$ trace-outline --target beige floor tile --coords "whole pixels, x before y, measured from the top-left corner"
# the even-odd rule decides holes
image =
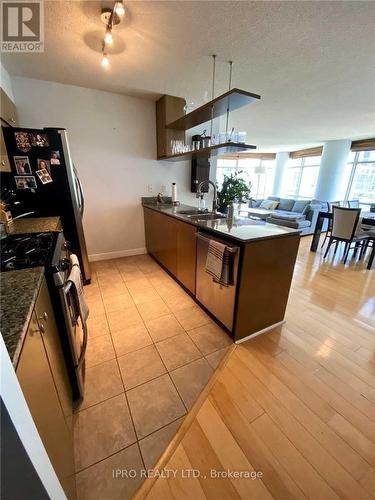
[[[125,395],[122,394],[80,412],[75,415],[74,420],[74,436],[75,450],[76,470],[78,471],[106,458],[110,455],[134,443],[136,439]]]
[[[165,285],[169,283],[171,279],[166,272],[162,271],[159,267],[159,270],[155,271],[152,273],[147,274],[147,279],[154,285]]]
[[[167,278],[171,281],[164,281],[160,283],[153,283],[160,296],[164,299],[167,299],[183,292],[183,290],[180,285],[178,285],[175,281],[170,278]]]
[[[211,321],[211,322],[205,325],[188,331],[189,335],[194,342],[202,353],[205,356],[213,352],[223,348],[232,344],[232,339],[217,325]]]
[[[162,299],[158,298],[159,299],[148,302],[142,303],[137,305],[139,311],[144,321],[148,321],[170,314],[170,310],[169,309]]]
[[[101,292],[103,299],[108,299],[114,296],[127,294],[128,290],[124,282],[123,281],[120,283],[115,283],[103,285],[101,287]]]
[[[109,335],[109,328],[106,315],[104,314],[93,317],[89,316],[87,323],[88,329],[88,335],[89,339],[90,339],[104,335]]]
[[[88,407],[101,402],[125,392],[116,360],[114,359],[97,365],[86,368],[85,386],[84,397],[83,401],[78,410],[82,410]]]
[[[85,360],[87,367],[93,366],[115,358],[115,353],[113,348],[112,341],[110,335],[105,335],[96,337],[89,340],[88,343]]]
[[[187,408],[190,410],[201,392],[206,385],[213,373],[213,370],[209,363],[203,358],[201,358],[187,365],[181,367],[171,372],[170,375],[175,385]]]
[[[229,347],[225,347],[225,348],[220,349],[217,351],[212,352],[212,353],[207,355],[206,358],[209,363],[212,367],[214,369],[216,369],[223,358],[224,358],[228,351]]]
[[[114,282],[118,282],[122,279],[120,273],[116,268],[110,270],[98,271],[97,274],[99,285],[103,285],[108,283],[112,280]]]
[[[101,315],[103,315],[105,312],[103,301],[101,299],[97,299],[95,300],[91,300],[87,301],[90,312],[90,317],[92,318]]]
[[[154,342],[158,342],[170,337],[180,334],[184,333],[183,329],[176,319],[172,314],[169,314],[153,320],[146,322],[146,326]]]
[[[159,265],[154,262],[150,261],[152,262],[140,262],[138,265],[139,269],[146,275],[148,275],[152,274],[156,272],[160,269]]]
[[[137,290],[131,289],[129,289],[131,295],[134,301],[137,305],[146,303],[154,301],[160,299],[160,297],[156,291],[151,285],[149,288],[142,288]]]
[[[152,340],[146,328],[142,322],[142,324],[125,326],[122,330],[112,333],[112,338],[116,353],[117,357],[122,356],[128,353],[142,348],[152,344]]]
[[[121,271],[121,275],[124,281],[126,282],[138,279],[140,279],[144,278],[144,274],[137,268],[131,270],[130,269],[125,271],[123,270]]]
[[[93,300],[91,301],[99,300],[102,298],[100,289],[98,284],[91,284],[89,285],[84,287],[84,292],[86,300],[88,301]]]
[[[147,437],[139,441],[139,443],[143,459],[145,463],[146,469],[150,469],[154,467],[157,461],[166,448],[177,431],[181,425],[184,419],[180,418],[174,422],[153,433]]]
[[[162,341],[155,344],[161,356],[164,363],[169,371],[173,370],[179,367],[189,363],[194,360],[202,357],[202,355],[186,333],[178,335]]]
[[[125,309],[121,311],[115,311],[107,313],[107,318],[109,326],[111,333],[115,333],[124,329],[130,326],[142,324],[143,325],[142,319],[136,307],[134,307]]]
[[[140,291],[146,289],[153,289],[153,286],[151,282],[145,277],[141,278],[138,278],[134,280],[130,281],[128,281],[126,285],[129,291]]]
[[[128,391],[127,393],[130,409],[134,422],[137,434],[139,439],[144,437],[172,422],[185,414],[185,408],[171,380],[167,374]]]
[[[192,307],[188,308],[182,310],[176,311],[174,313],[177,319],[185,330],[189,330],[206,324],[211,321],[208,315],[202,310],[197,306]]]
[[[167,372],[156,348],[152,344],[150,346],[140,349],[125,355],[118,358],[118,361],[126,390],[128,390],[136,386],[145,383]]]
[[[192,298],[188,294],[184,293],[174,293],[167,296],[163,297],[168,306],[172,312],[176,312],[191,308],[196,306],[196,304]]]
[[[77,490],[77,500],[130,500],[142,482],[140,471],[144,468],[137,444],[133,444],[125,449],[77,474],[76,476]],[[120,470],[133,470],[137,471],[136,478],[116,477],[113,476],[113,471]]]
[[[103,299],[104,306],[107,313],[109,312],[120,311],[129,308],[134,307],[134,302],[132,298],[128,292],[123,294],[105,297]]]

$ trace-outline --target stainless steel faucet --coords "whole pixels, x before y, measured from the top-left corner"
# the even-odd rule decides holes
[[[214,191],[214,195],[212,205],[212,212],[216,212],[218,208],[217,191],[217,190],[216,186],[214,182],[210,180],[203,180],[198,186],[196,196],[198,198],[204,195],[201,191],[202,186],[206,184],[210,185],[213,187]]]

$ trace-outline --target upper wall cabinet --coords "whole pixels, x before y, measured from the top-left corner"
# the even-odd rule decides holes
[[[183,98],[165,95],[159,99],[156,104],[157,138],[157,155],[158,159],[163,159],[171,155],[171,140],[185,140],[185,132],[180,130],[174,130],[170,128],[167,128],[167,124],[183,116],[186,102]]]
[[[1,87],[0,91],[1,93],[1,117],[1,126],[7,126],[14,127],[18,125],[17,118],[16,106],[15,105]],[[2,130],[0,132],[0,171],[11,171],[10,165],[3,137]]]

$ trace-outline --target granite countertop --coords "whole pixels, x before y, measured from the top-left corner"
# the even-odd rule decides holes
[[[0,327],[2,336],[14,367],[16,367],[30,320],[44,275],[44,267],[36,267],[32,268],[5,272],[0,273],[1,296],[0,299],[1,306],[0,317]]]
[[[236,217],[233,219],[222,219],[203,221],[196,221],[178,212],[189,210],[195,210],[198,208],[187,205],[180,204],[179,206],[173,206],[167,203],[158,205],[154,202],[149,202],[149,199],[142,199],[143,206],[147,207],[196,226],[201,229],[217,235],[227,237],[243,243],[247,243],[256,240],[284,237],[293,234],[300,234],[298,230],[268,223],[264,221],[240,217]]]
[[[60,217],[56,216],[54,217],[28,217],[17,219],[9,224],[9,234],[39,233],[44,232],[61,231]]]

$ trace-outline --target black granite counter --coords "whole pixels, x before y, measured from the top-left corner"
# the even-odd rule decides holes
[[[285,237],[294,234],[299,234],[298,230],[267,223],[264,221],[240,217],[235,217],[233,220],[224,218],[216,220],[198,221],[188,217],[187,215],[181,214],[181,211],[194,210],[197,208],[181,204],[178,206],[173,206],[170,204],[157,204],[148,200],[142,199],[143,206],[144,206],[196,226],[200,229],[215,234],[219,237],[227,237],[242,243],[247,243],[256,240]]]
[[[56,217],[28,217],[17,219],[10,223],[8,232],[11,234],[38,233],[45,232],[61,231],[61,226],[60,219],[57,215]]]
[[[1,333],[13,365],[16,367],[22,347],[29,323],[44,275],[44,267],[33,268],[0,273],[0,280],[1,294],[0,301],[1,305],[0,316],[0,325]]]

